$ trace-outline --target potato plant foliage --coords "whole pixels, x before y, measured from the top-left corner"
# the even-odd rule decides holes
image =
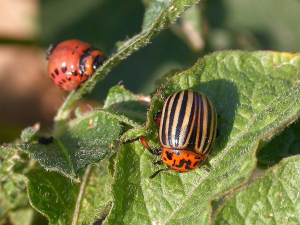
[[[138,142],[119,144],[129,139],[144,136],[153,149],[160,146],[157,135],[158,127],[151,117],[164,106],[160,90],[148,97],[134,94],[121,85],[112,86],[102,107],[83,114],[77,108],[75,112],[76,118],[69,119],[71,112],[77,102],[86,95],[117,66],[129,56],[151,42],[154,37],[179,18],[187,19],[185,11],[197,4],[198,0],[145,1],[146,8],[142,28],[140,33],[125,41],[117,43],[115,51],[96,72],[94,76],[78,89],[71,92],[56,113],[53,130],[48,133],[42,133],[37,125],[24,129],[19,140],[2,146],[0,152],[0,224],[6,224],[7,219],[12,224],[50,224],[54,225],[97,224],[199,224],[299,224],[300,159],[298,155],[300,151],[299,124],[297,120],[300,114],[300,54],[270,51],[220,51],[202,56],[191,68],[181,71],[174,69],[157,82],[157,87],[162,87],[167,96],[177,91],[190,89],[204,93],[213,103],[218,113],[218,128],[220,132],[212,154],[209,158],[210,170],[199,169],[188,173],[161,172],[155,179],[148,179],[156,170],[165,168],[165,165],[151,165],[160,158],[152,155]],[[39,139],[43,137],[53,136],[53,143],[40,144]],[[258,178],[252,176],[258,169],[261,173]]]

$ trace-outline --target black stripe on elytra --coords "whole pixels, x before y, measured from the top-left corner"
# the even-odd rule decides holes
[[[189,133],[192,128],[191,126],[193,119],[195,113],[198,113],[196,112],[195,111],[195,98],[194,100],[195,94],[194,92],[193,94],[193,99],[191,113],[189,119],[188,125],[185,132],[183,142],[185,143],[190,141],[188,139],[187,141],[188,135]],[[190,107],[189,105],[188,107]]]
[[[173,157],[173,153],[171,153],[167,151],[166,150],[167,158],[170,160],[172,160]]]
[[[207,146],[209,148],[204,152],[203,153],[204,155],[208,153],[208,152],[210,148],[212,139],[211,141],[210,138],[210,132],[212,128],[211,124],[212,120],[212,112],[209,102],[209,101],[206,97],[207,103],[208,114],[207,127],[207,134],[205,138],[205,142],[203,148],[203,150],[205,150]]]
[[[172,96],[170,96],[165,103],[165,111],[163,116],[164,116],[162,127],[162,133],[159,135],[161,135],[162,143],[165,145],[167,145],[166,140],[166,125],[167,115],[169,114],[168,109],[169,104],[171,97]]]
[[[175,138],[174,142],[175,140],[175,147],[177,147],[181,144],[183,144],[184,143],[179,143],[181,130],[183,121],[184,119],[187,105],[188,97],[188,91],[185,91],[184,94],[182,102],[180,108],[181,106],[180,111],[178,119],[178,123],[176,129]]]
[[[173,148],[174,144],[172,138],[172,126],[174,121],[174,117],[176,109],[181,106],[181,103],[178,107],[178,101],[180,94],[180,92],[177,92],[173,102],[173,106],[172,104],[169,120],[169,124],[168,135],[169,146],[172,146]]]
[[[200,96],[196,93],[194,93],[194,104],[196,104],[196,108],[194,112],[196,114],[195,121],[193,128],[193,131],[191,137],[189,141],[189,145],[188,148],[194,147],[192,148],[194,148],[196,142],[196,138],[198,127],[198,120],[199,114],[198,116],[199,112],[200,108],[199,109],[200,105]]]
[[[200,115],[200,125],[198,129],[200,129],[199,136],[196,138],[200,139],[198,140],[198,144],[197,149],[201,151],[201,149],[199,149],[201,145],[202,136],[203,126],[203,102],[202,95],[200,95],[199,98],[201,106]]]

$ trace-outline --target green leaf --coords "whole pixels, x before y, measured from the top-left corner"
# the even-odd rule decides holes
[[[26,192],[26,186],[22,175],[18,176],[14,174],[1,181],[0,192],[0,205],[1,210],[0,221],[8,218],[13,224],[22,224],[20,218],[23,217],[26,222],[25,224],[34,224],[30,222],[34,220],[35,215],[32,208],[29,203]]]
[[[149,102],[146,101],[141,98],[147,99],[147,97],[145,96],[140,96],[135,95],[127,90],[122,86],[117,85],[117,86],[111,88],[109,92],[103,108],[114,113],[120,114],[125,116],[130,119],[139,123],[140,124],[144,123],[146,120],[147,106],[149,106]],[[148,98],[150,102],[150,98],[148,97]]]
[[[35,140],[38,139],[38,132],[40,128],[40,124],[37,124],[32,127],[25,128],[22,132],[21,136],[21,140],[24,142],[28,142],[35,139]]]
[[[79,170],[86,167],[88,164],[95,163],[102,159],[110,153],[115,145],[116,142],[121,131],[121,127],[118,121],[122,119],[107,112],[101,111],[94,111],[74,120],[69,123],[69,127],[58,133],[54,137],[53,143],[43,144],[31,142],[32,143],[24,143],[16,147],[27,153],[41,165],[51,171],[57,171],[70,178],[75,179]]]
[[[273,166],[278,163],[285,157],[291,156],[293,155],[300,154],[300,123],[298,120],[297,122],[286,128],[285,129],[280,135],[272,140],[258,152],[257,156],[258,160],[258,164],[259,166],[264,168]]]
[[[91,224],[97,220],[105,217],[110,207],[110,200],[111,200],[109,187],[110,177],[105,166],[97,167],[88,166],[84,173],[80,184],[75,183],[55,172],[47,172],[41,169],[31,171],[27,174],[28,180],[28,196],[33,207],[47,217],[51,224],[59,224],[63,225],[68,224]]]
[[[117,152],[113,154],[109,159],[108,170],[111,177],[113,177],[115,170],[115,163],[117,155]]]
[[[0,189],[2,193],[2,198],[4,201],[6,206],[11,210],[17,209],[20,207],[29,206],[29,205],[25,189],[26,189],[26,185],[22,179],[19,178],[22,176],[17,176],[13,175],[8,179],[2,182],[1,189]]]
[[[215,222],[214,224],[279,224],[300,224],[299,209],[300,202],[299,195],[300,175],[299,171],[300,165],[300,156],[286,158],[279,164],[270,169],[262,176],[257,179],[252,183],[235,192],[225,201],[217,212],[213,219]]]
[[[91,91],[97,82],[105,78],[108,72],[120,62],[131,54],[144,46],[162,30],[175,21],[178,16],[187,9],[189,8],[200,0],[173,0],[163,1],[153,0],[146,11],[143,28],[140,34],[133,37],[125,42],[118,48],[117,52],[105,61],[105,62],[95,73],[82,87],[75,91],[72,91],[64,103],[58,111],[55,120],[55,129],[58,129],[65,124],[68,118],[72,108],[78,100],[82,97],[84,93]]]
[[[80,107],[76,108],[76,109],[74,113],[76,117],[81,117],[82,116],[82,112]]]
[[[5,146],[7,147],[2,147],[4,148],[0,151],[7,151],[6,156],[2,163],[0,167],[0,181],[2,181],[2,182],[8,179],[9,179],[9,177],[15,173],[23,173],[27,168],[29,164],[29,159],[27,155],[23,153],[16,151],[12,148],[9,146]]]
[[[24,207],[24,206],[16,210],[10,212],[9,215],[9,221],[14,225],[44,225],[48,224],[48,222],[46,218],[36,211],[29,205],[28,207]]]
[[[4,146],[1,151],[6,151],[7,153],[5,158],[0,168],[0,182],[1,180],[0,189],[0,224],[5,221],[9,216],[9,221],[13,224],[21,224],[22,222],[21,217],[24,218],[23,224],[34,224],[33,221],[36,214],[34,213],[32,208],[29,203],[26,192],[26,187],[24,181],[19,178],[23,175],[18,176],[17,173],[24,173],[29,167],[29,160],[27,155],[23,153],[15,151],[8,146]]]
[[[105,224],[151,224],[155,223],[164,224],[209,224],[211,209],[211,201],[230,189],[235,188],[244,183],[248,180],[256,166],[255,152],[261,139],[268,140],[297,118],[300,114],[300,86],[298,81],[300,77],[300,55],[296,54],[269,52],[252,52],[226,51],[209,55],[198,61],[192,68],[173,77],[166,85],[164,89],[167,96],[179,90],[190,89],[204,93],[214,104],[219,115],[218,128],[221,134],[216,143],[213,153],[208,159],[211,166],[210,172],[201,169],[187,173],[162,172],[152,180],[148,178],[157,170],[166,166],[155,166],[151,164],[160,158],[151,155],[139,142],[123,145],[120,150],[115,165],[116,170],[112,186],[114,205]],[[156,123],[151,120],[153,114],[162,108],[163,101],[159,92],[153,99],[149,114],[148,123],[144,129],[127,132],[121,139],[126,140],[143,134],[153,149],[159,147]]]
[[[1,192],[0,195],[0,225],[5,224],[5,221],[7,220],[8,214],[7,216],[8,211],[6,206],[5,206],[3,201],[1,197]]]

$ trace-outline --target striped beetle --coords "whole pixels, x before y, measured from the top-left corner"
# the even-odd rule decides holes
[[[156,165],[167,164],[167,168],[156,171],[150,178],[154,178],[159,172],[171,170],[175,172],[188,172],[202,166],[212,151],[216,136],[217,130],[217,113],[212,103],[204,94],[191,90],[187,90],[177,92],[171,95],[167,99],[162,91],[162,95],[165,101],[162,110],[156,113],[153,117],[154,121],[159,125],[159,131],[158,133],[160,146],[157,150],[152,150],[143,136],[126,142],[127,143],[138,140],[154,155],[161,155],[162,159],[153,164]]]

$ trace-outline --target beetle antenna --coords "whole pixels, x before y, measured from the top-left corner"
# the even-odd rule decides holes
[[[161,169],[157,171],[152,175],[148,178],[152,179],[157,176],[160,172],[165,171],[167,171],[171,169],[168,167],[169,168]]]

